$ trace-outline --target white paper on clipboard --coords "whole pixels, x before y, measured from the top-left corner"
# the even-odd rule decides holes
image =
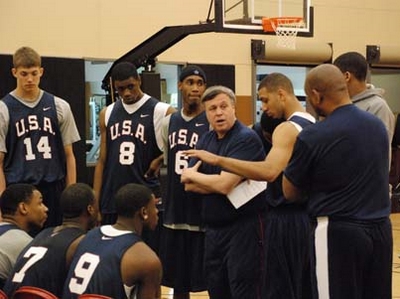
[[[257,195],[266,189],[267,185],[267,182],[265,181],[245,180],[236,186],[227,196],[230,201],[236,209],[237,209],[244,205],[245,204]]]

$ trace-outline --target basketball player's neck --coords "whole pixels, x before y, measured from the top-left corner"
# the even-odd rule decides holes
[[[117,222],[113,225],[115,229],[122,230],[131,231],[136,234],[140,235],[141,233],[141,229],[136,227],[136,226],[134,223],[128,222],[121,220],[117,220]]]
[[[284,113],[284,117],[286,120],[294,114],[292,113],[299,112],[306,112],[305,108],[302,105],[297,99],[298,98],[292,98],[292,99],[287,101],[286,104]]]
[[[81,227],[83,226],[80,221],[78,216],[77,218],[75,218],[68,220],[64,220],[62,224],[61,225],[61,226],[66,227]]]
[[[21,88],[17,88],[15,91],[16,96],[21,99],[27,102],[34,102],[39,98],[40,92],[40,88],[36,88],[28,91]]]
[[[183,110],[183,114],[189,117],[193,117],[198,115],[204,111],[204,108],[199,104],[194,104],[190,105],[184,105]]]

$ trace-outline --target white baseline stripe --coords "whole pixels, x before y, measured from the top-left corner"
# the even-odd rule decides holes
[[[328,229],[329,221],[328,217],[318,217],[317,219],[318,223],[315,232],[315,241],[316,263],[316,271],[317,283],[319,298],[324,299],[329,299],[329,289],[328,254]]]

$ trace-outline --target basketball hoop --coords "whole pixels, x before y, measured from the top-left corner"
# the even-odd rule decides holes
[[[278,40],[276,46],[289,49],[296,49],[296,38],[298,31],[298,29],[304,27],[303,17],[276,17],[274,18],[262,18],[262,24],[264,32],[275,32]]]

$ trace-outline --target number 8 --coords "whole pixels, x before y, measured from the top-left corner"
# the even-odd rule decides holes
[[[120,146],[120,151],[119,160],[121,165],[129,165],[133,164],[134,161],[135,145],[133,142],[124,141],[126,142],[122,142]]]

